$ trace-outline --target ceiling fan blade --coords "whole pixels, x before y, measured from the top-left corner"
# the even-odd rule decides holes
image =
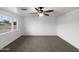
[[[35,10],[39,12],[39,9],[35,8]]]
[[[49,16],[49,14],[45,14],[43,15]]]
[[[55,10],[45,10],[47,11],[43,11],[46,12],[53,12]]]

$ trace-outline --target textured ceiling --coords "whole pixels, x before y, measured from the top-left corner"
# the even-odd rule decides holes
[[[0,9],[7,11],[8,11],[12,12],[21,16],[36,16],[36,14],[30,14],[28,13],[32,13],[37,11],[33,8],[35,7],[0,7]],[[53,9],[54,11],[55,12],[51,12],[50,15],[51,16],[59,16],[69,12],[73,10],[78,9],[78,7],[45,7],[44,10],[48,10]],[[25,8],[27,9],[24,11],[20,9]]]

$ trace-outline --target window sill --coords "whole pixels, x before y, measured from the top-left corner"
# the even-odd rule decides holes
[[[0,34],[0,35],[4,35],[10,33],[17,31],[18,30],[12,30],[7,32],[1,33]]]

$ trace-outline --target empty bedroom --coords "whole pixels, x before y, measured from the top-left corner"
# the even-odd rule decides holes
[[[0,7],[0,52],[79,52],[79,7]]]

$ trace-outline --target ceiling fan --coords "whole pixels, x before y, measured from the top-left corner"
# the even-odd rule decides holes
[[[44,16],[42,15],[49,16],[49,14],[47,13],[55,11],[53,10],[44,10],[44,7],[36,7],[38,8],[33,8],[38,12],[32,13],[29,14],[37,14],[39,16]]]

